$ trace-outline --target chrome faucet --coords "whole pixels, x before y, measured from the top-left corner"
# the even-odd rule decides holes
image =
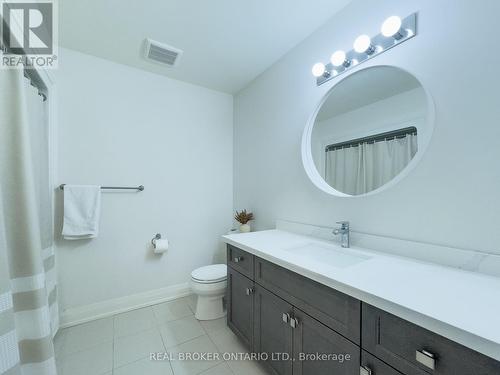
[[[334,229],[332,233],[335,235],[340,235],[341,237],[341,246],[344,248],[349,248],[350,246],[350,233],[349,222],[347,221],[340,221],[336,223],[342,225],[338,228]]]

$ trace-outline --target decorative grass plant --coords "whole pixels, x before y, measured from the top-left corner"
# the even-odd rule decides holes
[[[236,213],[234,217],[236,221],[243,225],[247,224],[249,221],[254,220],[254,215],[250,211],[248,214],[246,210],[239,211],[241,212],[236,211]]]

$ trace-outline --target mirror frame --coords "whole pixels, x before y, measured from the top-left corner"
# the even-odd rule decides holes
[[[405,69],[397,66],[384,64],[385,65],[370,65],[354,71],[335,82],[322,97],[309,119],[303,133],[301,146],[302,162],[307,175],[314,185],[324,192],[337,197],[358,198],[364,197],[376,194],[386,190],[394,186],[407,176],[415,167],[418,164],[429,145],[434,131],[435,121],[435,109],[434,102],[429,92],[420,79],[414,74]],[[376,189],[366,193],[357,195],[350,195],[337,190],[328,184],[319,173],[314,162],[311,149],[311,140],[313,128],[315,124],[317,115],[330,94],[335,88],[339,84],[353,75],[359,72],[378,67],[387,67],[399,69],[413,76],[419,82],[425,93],[427,98],[428,116],[427,115],[425,138],[414,157],[400,173],[390,181]]]

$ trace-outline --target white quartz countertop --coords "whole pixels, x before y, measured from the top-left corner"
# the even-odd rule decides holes
[[[416,324],[496,359],[500,361],[500,278],[388,254],[355,247],[343,250],[336,242],[323,240],[280,230],[269,230],[257,232],[234,234],[223,236],[223,241],[323,284],[329,286]],[[320,247],[326,251],[340,251],[366,259],[358,263],[336,267],[309,256],[288,250],[304,246]]]

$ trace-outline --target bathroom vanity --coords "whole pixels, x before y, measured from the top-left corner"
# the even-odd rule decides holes
[[[471,311],[481,298],[489,304],[478,309],[497,309],[497,303],[487,302],[486,293],[461,302],[451,295],[451,301],[441,293],[454,285],[440,285],[432,289],[427,289],[425,278],[431,271],[449,282],[463,276],[470,287],[488,293],[482,288],[487,284],[494,288],[500,286],[500,280],[486,276],[480,276],[454,269],[359,249],[343,249],[325,241],[277,230],[224,236],[227,247],[228,280],[227,299],[227,324],[253,353],[264,353],[263,362],[272,374],[287,375],[317,375],[324,374],[347,375],[423,375],[428,374],[451,375],[500,375],[500,354],[499,325],[490,325],[490,337],[479,334],[485,325],[497,323],[500,317],[494,318],[495,314],[484,316],[485,321],[458,325],[459,319],[476,319]],[[421,281],[413,280],[416,275]],[[417,283],[421,289],[414,288]]]

